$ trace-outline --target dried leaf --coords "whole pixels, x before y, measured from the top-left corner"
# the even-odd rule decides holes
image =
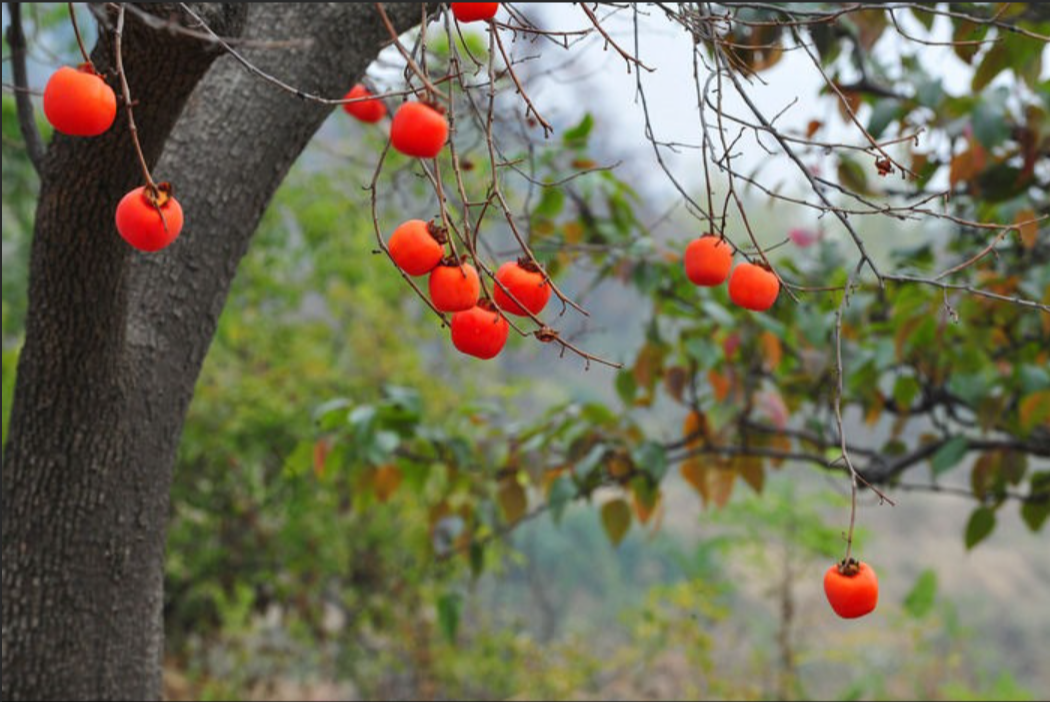
[[[680,366],[674,366],[665,370],[664,381],[665,389],[670,396],[679,402],[684,402],[684,393],[689,381],[689,374],[687,370]]]
[[[761,494],[764,486],[765,474],[762,459],[756,456],[736,456],[732,462],[732,471],[737,472],[752,489],[757,493]]]
[[[683,438],[688,439],[695,436],[697,437],[687,442],[686,447],[690,449],[696,448],[702,445],[706,440],[709,434],[709,427],[706,415],[692,411],[687,414],[683,424]]]
[[[730,379],[722,375],[713,368],[708,373],[708,379],[714,393],[715,399],[720,402],[724,401],[729,395],[732,385]]]
[[[394,465],[384,465],[376,470],[374,482],[374,488],[376,496],[381,502],[387,502],[398,488],[402,482],[403,476],[399,468]]]
[[[782,359],[782,346],[780,340],[776,335],[769,331],[764,331],[761,335],[759,341],[763,350],[764,364],[767,370],[773,371],[779,366]]]
[[[1015,218],[1014,223],[1018,227],[1023,247],[1027,250],[1032,250],[1035,246],[1038,233],[1038,223],[1035,221],[1037,216],[1035,212],[1030,209],[1020,211]]]
[[[719,466],[709,472],[709,483],[711,491],[711,498],[714,504],[720,508],[727,505],[731,497],[737,473],[733,470],[726,466]]]
[[[321,478],[324,476],[326,459],[331,450],[331,445],[327,439],[321,439],[314,444],[313,451],[313,469],[317,478]]]
[[[793,447],[790,437],[782,434],[773,434],[768,443],[770,448],[783,453],[790,453]],[[785,458],[770,458],[771,467],[778,468],[783,465]]]
[[[700,496],[703,506],[706,507],[711,500],[711,488],[708,480],[709,472],[705,464],[701,462],[698,458],[691,458],[683,462],[680,469],[682,477],[693,487]]]
[[[1050,427],[1050,390],[1042,390],[1029,394],[1023,398],[1019,405],[1019,414],[1022,432],[1028,433],[1040,425]]]

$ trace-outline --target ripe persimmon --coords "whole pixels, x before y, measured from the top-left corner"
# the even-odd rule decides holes
[[[460,352],[483,359],[490,359],[498,355],[506,343],[509,333],[509,325],[506,318],[499,312],[491,302],[483,300],[471,309],[453,314],[451,321],[451,336],[453,344]]]
[[[471,309],[477,304],[480,294],[480,280],[476,270],[470,263],[461,263],[453,259],[446,259],[431,271],[428,286],[432,304],[441,312],[458,312]]]
[[[720,237],[708,234],[690,242],[685,251],[684,264],[686,274],[690,281],[699,286],[716,286],[722,284],[728,276],[732,265],[733,250],[730,244]]]
[[[421,158],[433,158],[438,155],[448,139],[449,127],[446,119],[435,107],[419,102],[406,102],[399,107],[392,120],[390,136],[393,147],[405,155]]]
[[[827,598],[832,608],[840,617],[848,619],[861,617],[875,610],[878,599],[878,582],[874,570],[867,564],[854,559],[831,566],[827,571],[824,578],[824,587]]]
[[[444,236],[433,224],[418,220],[409,220],[397,227],[391,236],[388,245],[389,252],[396,265],[409,275],[420,276],[429,273],[444,257]]]
[[[454,2],[450,3],[453,14],[457,21],[464,23],[486,20],[491,20],[495,15],[499,9],[500,3],[496,2]]]
[[[765,311],[773,305],[777,298],[780,286],[778,278],[766,268],[753,264],[744,262],[734,269],[729,281],[728,289],[730,298],[734,303],[746,309],[754,311]]]
[[[381,99],[368,99],[350,103],[344,103],[343,107],[345,112],[363,122],[370,123],[377,123],[389,113],[385,104]],[[355,99],[371,97],[373,94],[364,85],[359,83],[354,86],[344,97],[344,99]]]
[[[118,231],[128,244],[140,251],[153,252],[166,248],[179,236],[184,223],[182,207],[171,193],[170,185],[165,183],[157,186],[156,191],[150,192],[148,186],[141,186],[127,193],[117,206],[115,218]]]
[[[76,69],[68,66],[60,67],[48,80],[43,95],[43,110],[48,121],[57,131],[74,136],[97,136],[108,130],[113,123],[116,115],[117,103],[114,91],[93,69],[88,63]]]
[[[529,260],[523,258],[516,262],[510,261],[503,264],[498,270],[495,277],[521,304],[516,303],[498,284],[494,286],[493,298],[496,305],[505,312],[521,316],[527,316],[526,310],[537,316],[548,303],[552,292],[550,284],[537,266]]]

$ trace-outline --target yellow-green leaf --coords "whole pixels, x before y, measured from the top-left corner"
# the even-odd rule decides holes
[[[525,515],[527,508],[527,498],[524,487],[514,478],[502,480],[498,493],[498,501],[508,523],[515,524]]]
[[[611,542],[615,546],[620,543],[628,531],[632,520],[630,506],[622,499],[616,499],[604,504],[601,510],[601,517],[603,526]]]
[[[756,456],[737,456],[732,463],[732,470],[738,473],[744,480],[755,492],[760,494],[764,486],[765,475],[763,463],[761,458]]]

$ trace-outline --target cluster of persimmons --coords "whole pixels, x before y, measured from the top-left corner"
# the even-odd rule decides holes
[[[427,276],[430,302],[437,311],[451,314],[451,339],[458,351],[486,360],[498,355],[508,340],[509,324],[504,314],[537,317],[548,303],[553,289],[544,272],[528,257],[502,263],[496,273],[492,299],[482,299],[479,274],[470,262],[447,252],[448,232],[433,222],[413,218],[396,227],[386,244],[391,259],[407,276]],[[88,62],[75,68],[63,66],[51,76],[43,94],[43,108],[48,121],[59,133],[90,138],[106,132],[113,124],[117,110],[116,93]],[[765,266],[743,261],[733,268],[734,246],[721,236],[705,235],[689,243],[683,256],[686,277],[697,286],[714,287],[727,281],[730,301],[748,310],[767,311],[776,301],[780,286],[777,276]],[[164,249],[178,237],[183,225],[183,213],[168,184],[147,183],[128,192],[115,207],[116,230],[132,247],[149,253]],[[407,156],[424,159],[436,158],[449,140],[449,124],[439,108],[423,102],[407,101],[396,110],[390,125],[390,146]],[[832,566],[825,575],[824,588],[833,610],[843,618],[857,618],[875,610],[879,589],[874,571],[866,564],[850,559]],[[346,94],[345,112],[366,123],[378,123],[388,116],[388,108],[360,83]],[[458,22],[491,21],[501,3],[452,2],[450,8]]]

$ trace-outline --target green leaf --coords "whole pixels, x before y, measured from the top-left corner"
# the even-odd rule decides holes
[[[1000,41],[994,45],[985,55],[974,74],[971,86],[974,93],[978,93],[992,81],[997,75],[1010,66],[1010,51],[1004,42]]]
[[[603,526],[612,544],[617,547],[628,531],[632,522],[631,510],[627,502],[621,499],[617,499],[604,504],[601,510],[601,518]]]
[[[1050,472],[1035,473],[1031,478],[1031,487],[1027,501],[1021,506],[1021,515],[1027,526],[1034,532],[1039,531],[1050,516]]]
[[[927,31],[931,30],[933,26],[935,18],[934,14],[917,7],[911,7],[911,13],[916,20],[920,22]]]
[[[352,410],[347,418],[348,423],[356,429],[359,430],[367,431],[371,424],[377,412],[376,407],[369,405],[360,405]]]
[[[459,625],[462,606],[462,596],[457,593],[448,593],[440,597],[437,602],[438,627],[450,644],[455,644]]]
[[[965,455],[969,445],[968,440],[964,437],[954,437],[942,445],[932,457],[930,462],[934,475],[938,476],[954,467]]]
[[[910,408],[913,401],[918,395],[920,390],[920,385],[915,377],[908,375],[904,375],[898,377],[894,384],[893,393],[893,397],[899,409],[906,412]]]
[[[855,192],[863,194],[869,192],[866,173],[862,165],[851,158],[841,157],[838,169],[838,178],[841,185],[846,188]]]
[[[931,611],[935,602],[938,588],[938,579],[935,571],[931,569],[926,569],[920,575],[915,584],[904,600],[904,608],[914,619],[922,619]]]
[[[470,546],[469,555],[470,565],[472,578],[476,580],[481,576],[484,570],[484,560],[485,548],[483,543],[474,541]]]
[[[926,80],[920,83],[916,89],[916,100],[921,106],[933,109],[937,108],[941,103],[944,97],[944,89],[941,79],[935,80]]]
[[[668,465],[665,451],[660,444],[652,441],[646,441],[632,451],[632,457],[636,465],[644,472],[651,476],[655,484],[661,481],[668,469]]]
[[[900,116],[901,111],[901,107],[898,100],[891,98],[887,98],[878,100],[873,107],[872,114],[869,121],[868,130],[870,134],[874,139],[878,139],[889,125],[891,123]]]
[[[990,535],[994,529],[996,524],[996,516],[993,509],[986,507],[981,507],[974,511],[971,516],[966,527],[965,534],[965,543],[967,549],[971,549]]]
[[[551,486],[548,498],[548,502],[553,520],[555,524],[559,524],[564,514],[565,509],[577,495],[577,490],[575,485],[571,479],[566,476],[560,476]]]
[[[588,138],[594,126],[594,120],[591,114],[587,113],[584,117],[578,124],[566,131],[563,135],[563,142],[565,145],[578,148],[586,146]]]
[[[984,398],[988,396],[992,383],[992,378],[983,373],[968,374],[964,373],[957,373],[948,379],[948,387],[952,393],[971,405],[976,405]]]
[[[594,472],[602,464],[608,449],[607,445],[603,442],[599,442],[591,447],[585,456],[575,463],[573,467],[573,472],[582,480]]]
[[[541,198],[533,211],[533,215],[544,218],[553,220],[563,211],[565,202],[565,195],[563,190],[558,187],[545,187]]]
[[[410,388],[394,385],[386,385],[383,390],[388,402],[412,417],[419,417],[422,413],[423,409],[422,400],[419,391],[414,388]]]
[[[373,433],[370,441],[364,443],[366,456],[366,460],[373,465],[379,465],[390,460],[393,454],[400,445],[401,439],[397,433],[392,431],[384,430]]]
[[[1000,144],[1010,136],[1010,126],[1007,122],[1005,111],[1005,96],[1001,99],[992,101],[982,100],[975,108],[972,114],[972,122],[974,135],[984,147],[990,149]]]
[[[726,307],[714,301],[706,300],[701,305],[702,310],[708,318],[716,323],[724,326],[731,327],[736,325],[736,320]]]
[[[314,410],[313,417],[314,421],[322,424],[322,428],[331,429],[343,422],[343,416],[341,412],[351,406],[350,400],[343,398],[336,398],[322,404]],[[334,419],[328,415],[337,414]],[[330,426],[325,426],[333,422],[337,424]]]
[[[314,446],[313,442],[307,441],[302,441],[297,444],[295,449],[286,457],[282,469],[285,475],[290,476],[294,476],[303,475],[309,472],[313,464]]]
[[[619,371],[616,376],[615,385],[618,395],[625,405],[629,406],[633,405],[637,390],[637,384],[632,370],[628,369]]]

